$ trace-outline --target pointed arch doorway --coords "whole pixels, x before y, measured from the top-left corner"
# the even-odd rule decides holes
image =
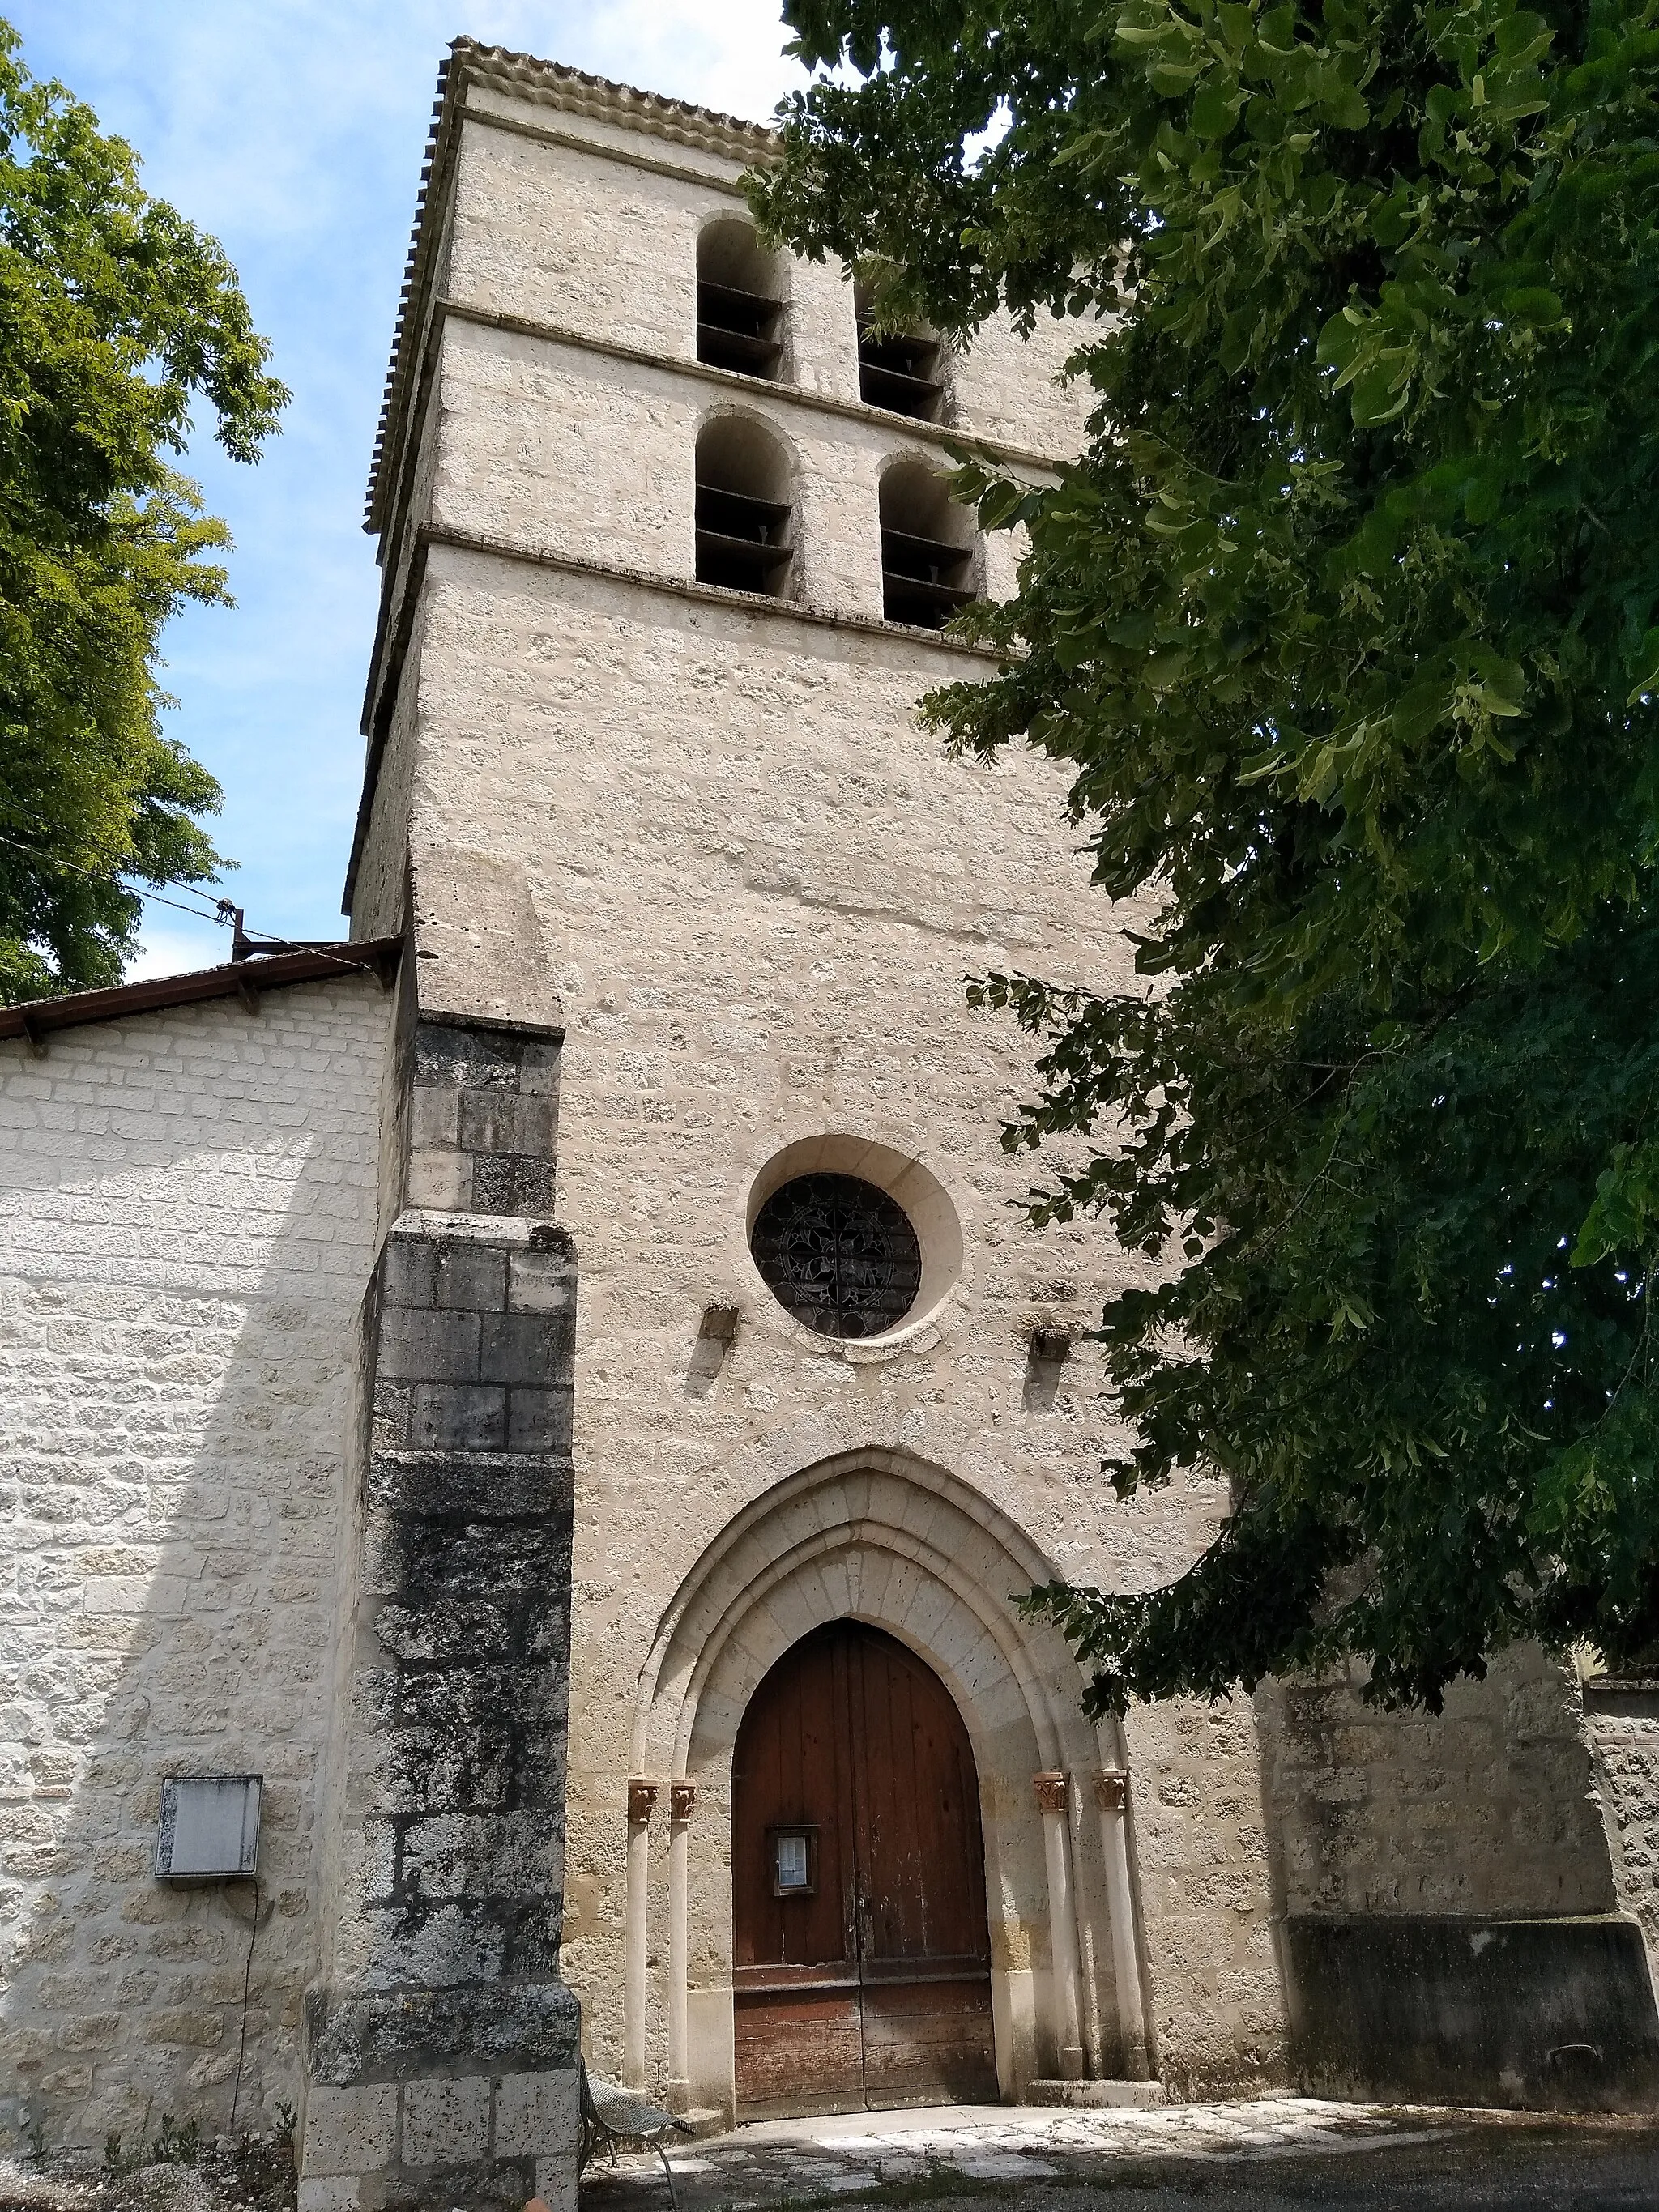
[[[737,1734],[732,1778],[733,1986],[737,2104],[740,2118],[997,2099],[983,1853],[975,1759],[961,1715],[939,1677],[896,1638],[845,1619],[815,1631],[786,1652],[757,1686]]]

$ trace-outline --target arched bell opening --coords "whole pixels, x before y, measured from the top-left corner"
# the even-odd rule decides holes
[[[697,240],[697,356],[702,362],[738,374],[774,380],[782,377],[786,359],[784,332],[787,303],[784,265],[780,257],[763,248],[753,225],[738,217],[720,217],[705,225]]]
[[[893,463],[883,473],[878,491],[884,611],[886,620],[936,629],[978,593],[978,538],[973,511],[951,499],[947,477],[923,460],[907,457]]]
[[[703,422],[696,447],[696,574],[699,582],[777,596],[788,596],[794,562],[795,471],[793,459],[781,440],[763,422],[745,414],[720,413]]]
[[[843,1618],[810,1632],[774,1663],[751,1697],[736,1736],[731,1781],[733,2047],[738,2118],[996,2100],[999,2093],[979,1778],[969,1733],[945,1685],[916,1653],[883,1629]]]
[[[948,422],[952,419],[947,350],[935,332],[923,325],[895,331],[878,325],[870,288],[860,283],[854,288],[860,396],[866,404],[923,421]]]

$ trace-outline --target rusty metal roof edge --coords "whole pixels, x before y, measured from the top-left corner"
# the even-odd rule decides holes
[[[23,1036],[33,1043],[50,1032],[214,1000],[372,972],[388,986],[402,954],[402,939],[394,937],[362,940],[289,953],[255,956],[224,965],[100,989],[27,1001],[0,1008],[0,1039]]]

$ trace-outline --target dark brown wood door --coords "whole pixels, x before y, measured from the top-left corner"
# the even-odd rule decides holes
[[[958,1711],[939,1678],[894,1638],[854,1622],[836,1622],[803,1639],[773,1668],[756,1692],[739,1729],[734,1757],[732,1856],[737,2098],[742,2117],[996,2099],[982,1846],[975,1759]]]

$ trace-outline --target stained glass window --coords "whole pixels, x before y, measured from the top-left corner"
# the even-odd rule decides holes
[[[822,1173],[798,1177],[785,1184],[765,1202],[754,1224],[750,1244],[756,1264],[772,1291],[794,1318],[820,1333],[845,1340],[873,1337],[899,1324],[914,1304],[921,1285],[921,1261],[918,1239],[902,1207],[879,1188],[848,1175]]]

